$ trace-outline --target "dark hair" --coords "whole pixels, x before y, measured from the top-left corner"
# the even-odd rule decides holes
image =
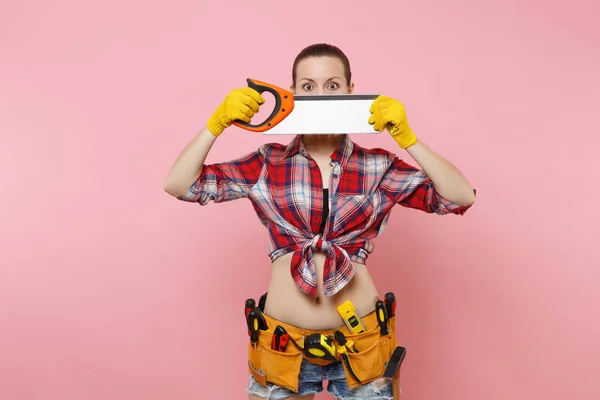
[[[336,57],[341,60],[344,66],[346,83],[350,86],[351,80],[351,70],[349,60],[342,50],[333,45],[325,43],[317,43],[304,48],[296,57],[293,64],[292,73],[292,86],[296,86],[296,80],[297,76],[296,72],[298,63],[304,59],[312,57]]]

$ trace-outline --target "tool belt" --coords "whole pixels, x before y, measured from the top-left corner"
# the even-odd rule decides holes
[[[248,369],[256,381],[263,386],[270,383],[286,388],[297,393],[301,366],[303,359],[318,365],[327,365],[340,360],[343,362],[348,387],[352,389],[385,376],[390,380],[397,374],[404,355],[404,348],[397,346],[395,334],[395,315],[389,316],[385,315],[385,325],[378,317],[378,310],[360,318],[366,329],[360,333],[352,333],[344,323],[335,329],[313,330],[300,328],[275,319],[264,313],[264,295],[261,303],[263,308],[255,307],[251,299],[246,304],[246,314],[248,325],[248,332],[251,337],[248,347]]]

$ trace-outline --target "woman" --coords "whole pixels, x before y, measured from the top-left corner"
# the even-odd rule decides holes
[[[369,121],[378,132],[386,129],[400,146],[410,154],[423,170],[412,167],[393,154],[381,149],[365,149],[352,142],[348,135],[298,135],[286,145],[269,143],[246,155],[228,162],[206,165],[204,161],[212,145],[234,120],[249,122],[264,101],[258,92],[246,87],[233,90],[209,119],[208,123],[180,154],[163,185],[168,193],[180,199],[205,205],[211,201],[217,203],[242,198],[249,199],[261,221],[268,229],[272,274],[266,302],[260,314],[268,328],[259,332],[260,339],[249,343],[250,399],[310,399],[323,389],[322,380],[330,381],[327,390],[339,399],[393,399],[392,384],[381,375],[395,347],[394,317],[390,315],[387,335],[381,332],[374,311],[380,293],[373,283],[364,261],[373,249],[371,240],[382,232],[391,208],[396,204],[438,214],[463,214],[475,201],[475,191],[454,166],[419,141],[408,125],[402,103],[382,95],[373,102]],[[297,57],[293,65],[291,91],[297,94],[353,93],[349,60],[338,47],[324,44],[306,47]],[[338,307],[352,305],[363,325],[362,332],[351,331]],[[326,349],[337,348],[335,360],[307,354],[309,337]],[[277,325],[294,340],[284,350],[270,348]],[[336,331],[341,332],[356,345],[339,343]]]

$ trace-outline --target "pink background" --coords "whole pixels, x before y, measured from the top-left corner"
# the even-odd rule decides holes
[[[351,58],[357,93],[384,93],[404,101],[411,125],[422,140],[458,166],[478,190],[478,203],[465,217],[438,217],[397,207],[368,264],[382,293],[393,289],[398,296],[399,340],[408,350],[402,374],[403,399],[598,399],[600,321],[598,281],[600,277],[598,183],[600,34],[595,19],[600,9],[590,1],[441,1],[354,3],[343,1],[274,1],[170,2],[126,1],[46,1],[4,2],[0,8],[0,169],[1,210],[0,253],[0,398],[4,400],[245,399],[247,338],[242,313],[244,299],[264,293],[269,275],[266,232],[245,200],[202,208],[169,198],[161,184],[179,151],[194,136],[230,89],[244,85],[247,76],[288,86],[293,58],[302,47],[321,40],[339,45]],[[209,157],[209,163],[244,154],[269,140],[288,142],[288,136],[267,137],[233,128],[219,139]],[[402,152],[387,134],[353,137],[359,144]]]

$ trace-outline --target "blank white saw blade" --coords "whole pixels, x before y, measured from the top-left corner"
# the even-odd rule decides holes
[[[379,133],[368,121],[371,115],[370,110],[372,103],[379,96],[372,94],[337,94],[335,95],[312,95],[294,96],[294,107],[291,113],[275,126],[264,132],[265,135],[288,134],[292,135],[301,134],[368,134]]]

